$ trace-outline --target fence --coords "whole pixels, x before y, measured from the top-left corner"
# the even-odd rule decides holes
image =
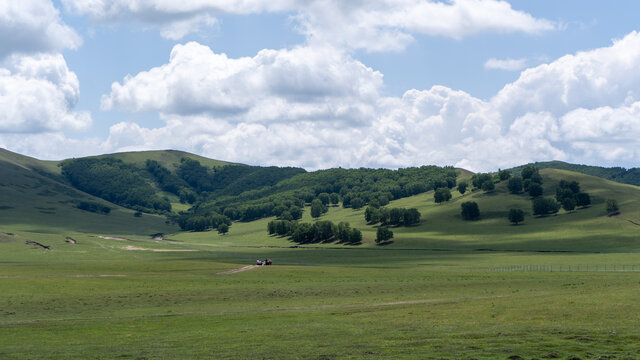
[[[590,264],[574,264],[568,265],[517,265],[497,267],[493,267],[481,268],[486,271],[499,272],[640,272],[640,264],[596,264],[598,265]]]

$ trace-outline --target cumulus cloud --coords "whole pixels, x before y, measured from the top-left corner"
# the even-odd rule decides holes
[[[374,51],[400,50],[413,40],[413,34],[444,36],[458,39],[482,32],[521,32],[533,34],[556,29],[559,25],[544,19],[538,19],[525,12],[513,9],[508,2],[496,0],[452,0],[447,2],[427,0],[356,0],[352,1],[326,0],[303,1],[299,0],[268,0],[230,1],[206,0],[187,2],[176,0],[154,0],[150,1],[134,0],[63,0],[63,4],[71,11],[89,16],[97,21],[125,21],[133,19],[159,28],[163,36],[173,39],[178,39],[190,32],[215,23],[215,17],[221,14],[251,14],[274,12],[291,14],[297,22],[296,28],[306,35],[310,42]]]
[[[478,99],[465,92],[437,85],[427,90],[409,90],[401,97],[382,97],[382,75],[335,48],[308,46],[287,50],[263,50],[253,57],[229,58],[197,43],[176,45],[167,64],[126,78],[103,97],[103,108],[135,111],[159,111],[166,126],[152,129],[125,122],[113,126],[104,148],[125,150],[174,147],[221,159],[248,163],[304,166],[311,169],[338,166],[404,167],[429,163],[452,164],[475,170],[489,170],[538,160],[555,159],[587,163],[616,161],[631,164],[640,150],[640,77],[632,70],[640,67],[640,34],[634,32],[607,47],[581,52],[523,71],[517,80],[507,85],[490,100]]]
[[[0,68],[0,123],[0,133],[30,133],[65,130],[82,130],[88,128],[91,123],[90,115],[85,112],[72,111],[79,98],[79,82],[77,76],[69,70],[62,55],[56,54],[39,54],[32,56],[11,55]]]
[[[0,1],[0,34],[4,34],[0,38],[0,59],[12,53],[26,53],[53,52],[68,48],[74,49],[81,45],[81,38],[73,29],[62,22],[60,18],[59,13],[50,0],[22,0],[18,1]]]
[[[484,65],[484,69],[495,70],[514,71],[518,71],[524,69],[527,65],[527,59],[510,59],[512,58],[504,59],[499,59],[491,58],[486,61]]]
[[[354,125],[373,115],[372,104],[378,96],[378,91],[382,84],[382,75],[332,48],[317,48],[301,47],[290,50],[262,50],[254,57],[231,59],[224,54],[216,54],[208,47],[193,42],[183,45],[176,45],[171,52],[169,63],[124,79],[122,83],[113,83],[110,94],[103,96],[101,105],[105,109],[117,108],[132,111],[159,111],[164,113],[182,115],[206,114],[234,122],[281,122],[306,120],[344,122]]]

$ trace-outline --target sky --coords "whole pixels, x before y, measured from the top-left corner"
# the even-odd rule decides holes
[[[37,158],[51,160],[125,151],[178,149],[221,160],[257,165],[299,166],[310,170],[334,167],[375,167],[394,168],[427,165],[451,165],[475,171],[493,171],[535,161],[559,160],[589,165],[637,167],[640,153],[640,2],[633,0],[602,1],[590,0],[351,0],[0,0],[0,147]]]

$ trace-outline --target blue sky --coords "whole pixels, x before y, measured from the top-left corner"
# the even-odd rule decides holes
[[[261,165],[292,165],[312,169],[332,167],[402,167],[432,164],[461,166],[478,171],[494,170],[533,161],[558,160],[606,166],[636,166],[640,148],[640,42],[637,1],[616,1],[615,6],[601,1],[398,0],[352,1],[251,0],[240,3],[226,0],[179,1],[71,0],[30,0],[0,5],[0,65],[0,147],[47,160],[109,152],[175,148],[219,159]]]

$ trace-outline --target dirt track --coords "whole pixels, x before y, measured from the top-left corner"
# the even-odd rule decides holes
[[[218,272],[217,275],[226,275],[233,274],[250,270],[255,269],[260,267],[262,266],[256,265],[247,265],[249,266],[240,267],[242,268],[233,269],[221,272]]]

